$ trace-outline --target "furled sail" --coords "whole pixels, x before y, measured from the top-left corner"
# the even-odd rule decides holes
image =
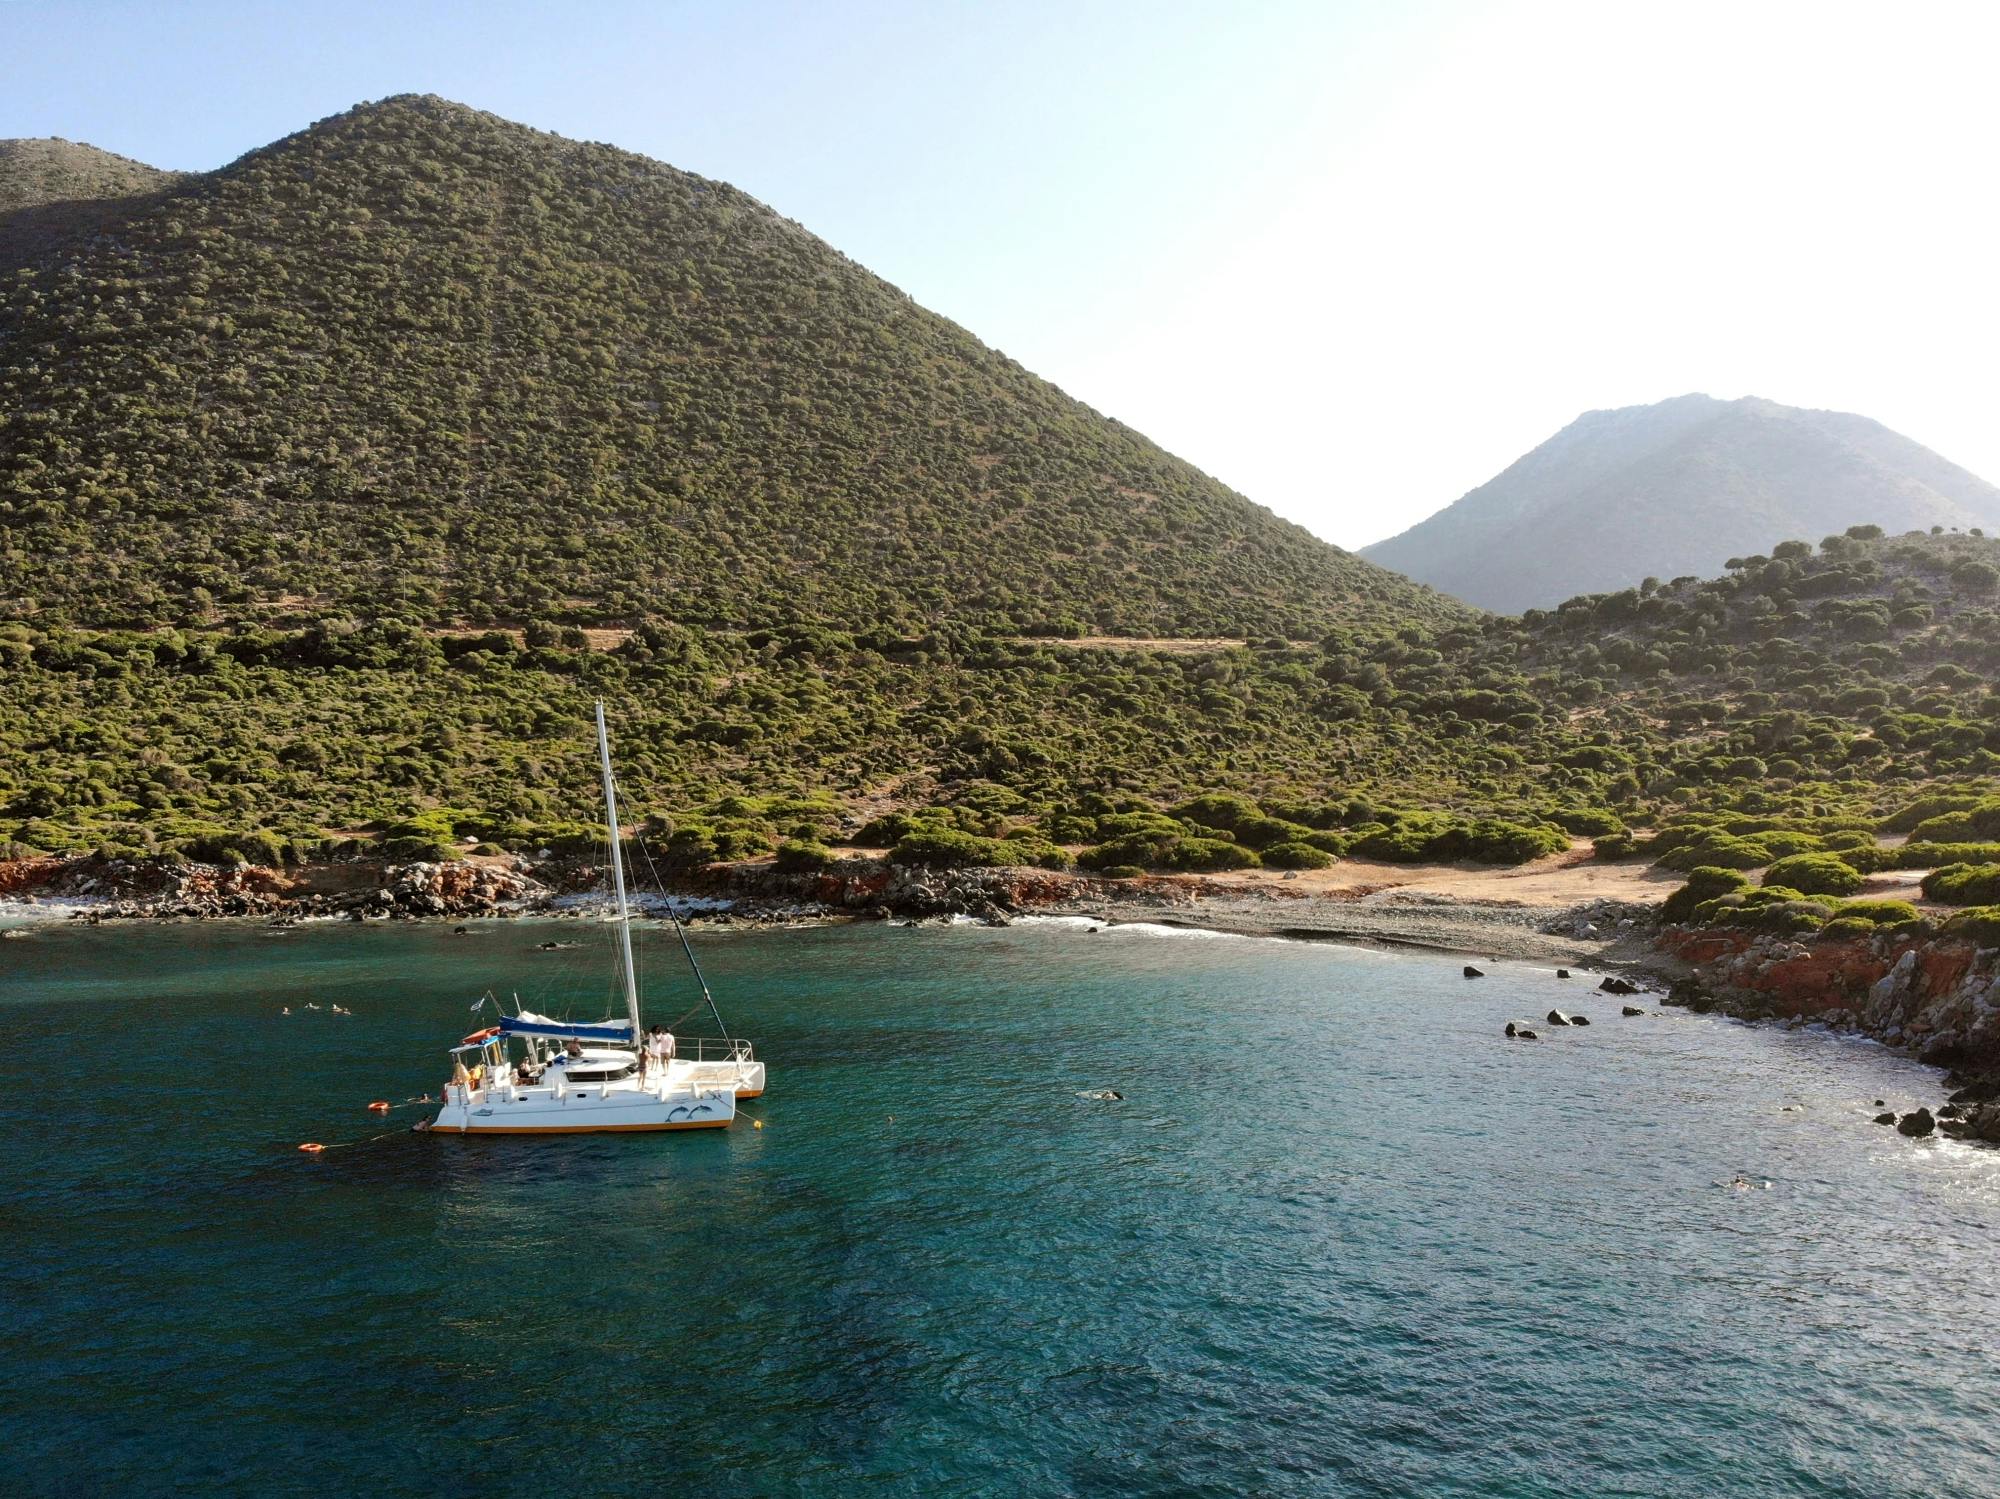
[[[606,1020],[602,1022],[584,1023],[559,1020],[523,1010],[519,1015],[501,1017],[499,1029],[505,1034],[544,1037],[562,1040],[593,1041],[625,1046],[635,1045],[638,1039],[635,1027],[625,1021]]]

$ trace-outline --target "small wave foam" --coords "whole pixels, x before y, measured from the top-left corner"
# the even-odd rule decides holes
[[[635,915],[665,915],[669,909],[681,917],[693,913],[711,913],[732,910],[735,904],[732,899],[706,896],[663,896],[654,892],[630,892],[627,903]],[[555,897],[547,902],[547,909],[554,911],[595,913],[607,920],[612,919],[612,900],[599,891]]]
[[[1105,934],[1134,935],[1150,937],[1180,937],[1215,940],[1238,941],[1258,940],[1246,934],[1220,931],[1206,928],[1165,923],[1112,921],[1107,919],[1062,915],[1058,916],[1026,916],[1016,919],[1017,926],[1041,926],[1100,932]]]
[[[0,926],[19,926],[67,921],[74,915],[109,904],[109,898],[98,896],[66,896],[22,899],[0,899]]]

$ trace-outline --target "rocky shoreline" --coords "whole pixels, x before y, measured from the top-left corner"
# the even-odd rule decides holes
[[[1398,889],[1339,898],[1293,891],[1285,886],[1171,875],[1116,880],[1026,868],[939,870],[864,858],[844,859],[815,872],[782,872],[769,863],[716,865],[681,874],[670,896],[641,896],[641,910],[667,900],[691,925],[744,926],[971,919],[1002,926],[1025,915],[1069,915],[1116,923],[1163,923],[1255,936],[1354,943],[1570,966],[1663,992],[1667,1004],[1754,1021],[1826,1027],[1868,1036],[1946,1070],[1958,1090],[1934,1119],[1884,1122],[2000,1143],[2000,951],[1962,941],[1888,936],[1801,940],[1726,929],[1658,926],[1656,907],[1611,899],[1564,906],[1473,900]],[[590,861],[510,858],[436,863],[352,863],[291,870],[161,862],[43,859],[0,862],[0,898],[22,912],[86,921],[247,919],[379,921],[587,915],[600,909],[605,870]]]
[[[1668,1003],[1753,1021],[1816,1026],[1867,1036],[1945,1070],[1955,1089],[1941,1110],[1878,1114],[1875,1121],[1918,1137],[1935,1132],[2000,1144],[2000,950],[1960,939],[1889,936],[1796,939],[1740,930],[1667,926],[1655,938],[1659,951],[1680,968],[1669,989]]]
[[[1029,868],[934,870],[863,856],[807,872],[785,872],[768,863],[714,865],[677,874],[670,896],[638,896],[640,908],[667,900],[687,919],[728,925],[870,920],[919,921],[965,917],[1001,925],[1025,914],[1086,916],[1108,922],[1164,922],[1249,935],[1355,942],[1512,959],[1628,966],[1638,959],[1631,940],[1647,920],[1647,906],[1603,901],[1561,906],[1472,900],[1394,890],[1349,897],[1314,896],[1282,886],[1168,874],[1116,880]],[[562,915],[592,909],[606,879],[603,867],[588,861],[551,859],[536,863],[517,857],[476,861],[336,864],[293,869],[84,858],[23,860],[0,865],[0,899],[82,921],[253,919],[405,920]]]

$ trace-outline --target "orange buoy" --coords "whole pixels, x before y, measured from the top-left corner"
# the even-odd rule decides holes
[[[384,1113],[388,1112],[391,1106],[387,1101],[372,1101],[367,1105],[368,1111],[379,1113]]]
[[[323,1144],[315,1142],[304,1142],[297,1147],[300,1152],[316,1154],[322,1152],[326,1148]]]

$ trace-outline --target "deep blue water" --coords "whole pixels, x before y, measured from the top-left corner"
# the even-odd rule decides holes
[[[1469,984],[1458,960],[1279,942],[1066,927],[815,930],[703,938],[704,959],[729,1017],[771,1063],[771,1091],[727,1134],[474,1141],[418,1135],[363,1108],[432,1088],[481,988],[518,989],[535,1005],[600,991],[605,973],[588,927],[487,923],[458,938],[442,927],[52,929],[0,947],[0,1030],[13,1077],[0,1094],[0,1468],[10,1493],[747,1494],[1966,1495],[2000,1493],[2000,1153],[1901,1138],[1868,1122],[1872,1100],[1937,1102],[1937,1076],[1867,1045],[1671,1013],[1638,1021],[1545,970],[1501,965]],[[1598,1024],[1510,1045],[1499,1028],[1563,1003]],[[684,994],[661,946],[654,1020],[678,1014]],[[552,933],[591,944],[576,955],[531,950]],[[1728,1190],[1739,1171],[1771,1189]]]

